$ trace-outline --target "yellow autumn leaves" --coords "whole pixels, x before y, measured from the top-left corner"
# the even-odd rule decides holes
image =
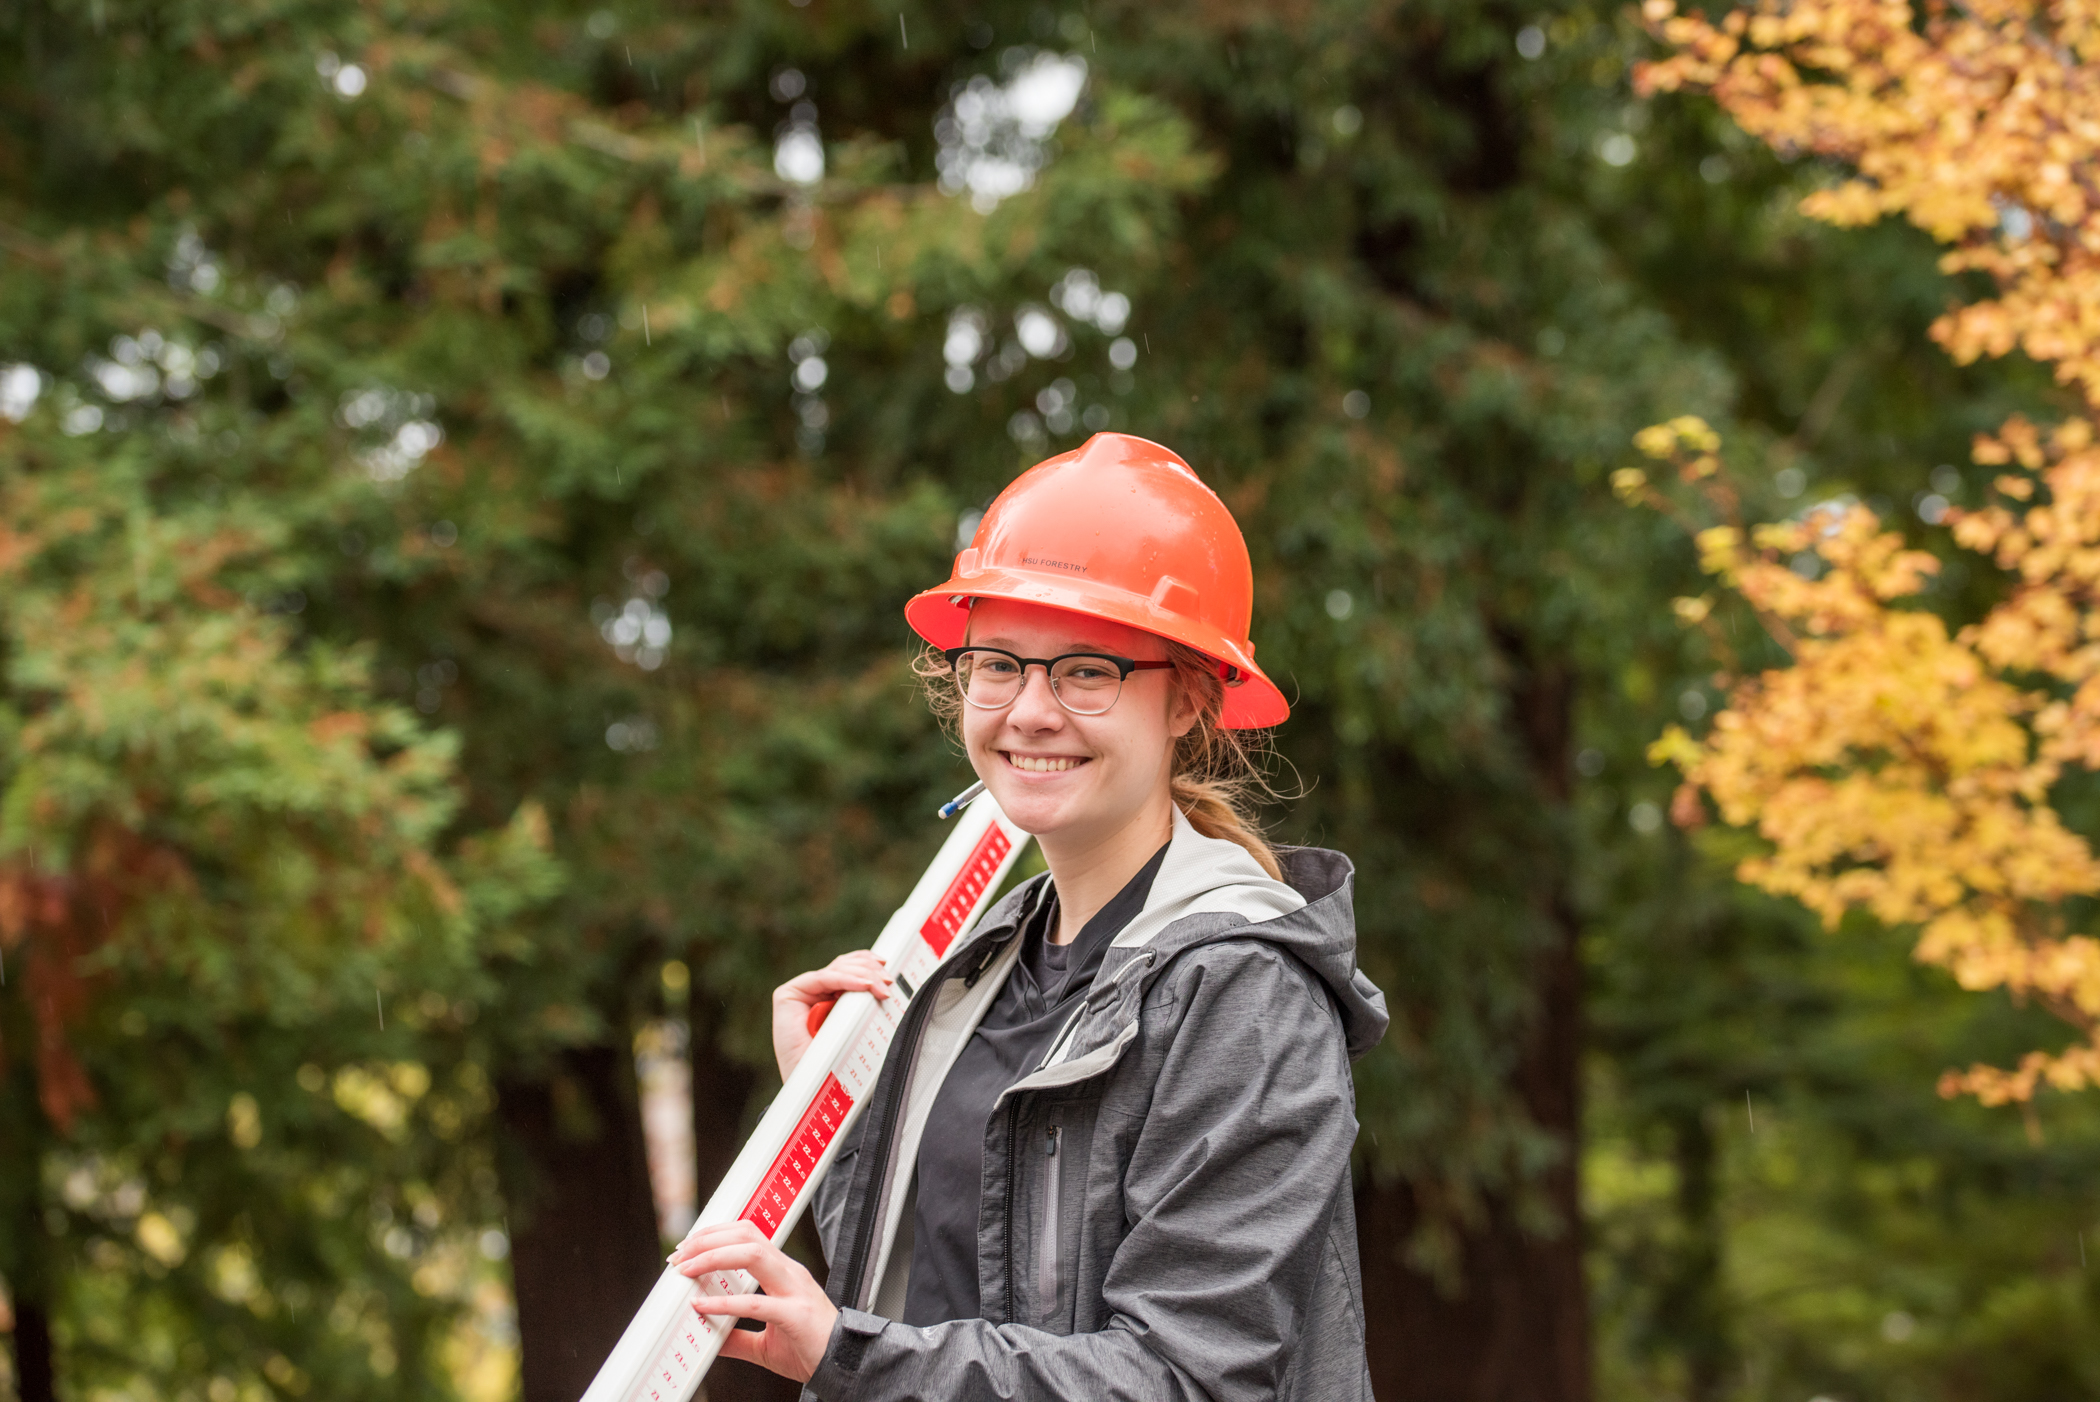
[[[1675,53],[1639,72],[1642,90],[1709,90],[1742,128],[1777,148],[1838,158],[1854,169],[1854,177],[1804,200],[1804,213],[1838,225],[1857,225],[1899,214],[1951,246],[1942,268],[1985,272],[1998,283],[1999,295],[1951,311],[1932,328],[1934,337],[1961,362],[2018,349],[2059,367],[2059,376],[2091,398],[2100,396],[2100,193],[2092,181],[2092,155],[2100,140],[2100,5],[2074,0],[2043,5],[2012,0],[1975,0],[1918,14],[1905,0],[1795,0],[1734,11],[1718,24],[1677,12],[1672,0],[1645,0],[1643,17]]]
[[[2020,418],[1975,443],[1976,461],[1999,468],[1997,505],[1950,515],[1956,541],[2008,572],[2008,596],[1982,620],[1957,632],[1912,602],[1938,567],[1859,505],[1825,504],[1790,522],[1746,527],[1710,427],[1686,417],[1642,431],[1635,445],[1691,486],[1696,512],[1652,486],[1646,469],[1624,468],[1613,479],[1621,499],[1667,511],[1695,534],[1703,568],[1747,604],[1792,656],[1792,666],[1726,679],[1729,700],[1702,741],[1673,727],[1653,749],[1687,779],[1672,813],[1696,822],[1703,792],[1727,822],[1757,831],[1770,848],[1738,868],[1745,881],[1800,900],[1832,925],[1853,909],[1920,931],[1916,954],[1975,990],[1999,988],[2061,1016],[2082,1038],[2063,1051],[2030,1051],[2013,1070],[1981,1066],[1943,1076],[1941,1089],[1996,1104],[2100,1084],[2100,942],[2067,926],[2066,903],[2100,892],[2100,860],[2050,803],[2066,768],[2100,769],[2100,452],[2092,422],[2077,417],[2046,431]],[[1780,150],[1811,152],[1849,164],[1855,176],[1804,201],[1805,214],[1844,226],[1899,213],[1952,247],[1942,268],[1988,273],[2000,295],[1948,311],[1931,333],[1959,361],[2024,349],[2094,404],[2100,401],[2100,3],[1980,0],[1919,15],[1902,0],[1791,0],[1733,12],[1716,24],[1649,0],[1643,16],[1674,53],[1640,72],[1642,90],[1705,89],[1746,129]],[[1681,621],[1710,629],[1711,598],[1678,600]]]
[[[1797,521],[1745,529],[1730,522],[1697,532],[1703,567],[1750,605],[1793,656],[1793,665],[1731,680],[1728,703],[1702,741],[1673,726],[1652,750],[1711,798],[1725,822],[1756,829],[1770,850],[1741,864],[1739,876],[1763,889],[1798,899],[1833,925],[1855,908],[1891,925],[1919,925],[1918,958],[1946,966],[1969,989],[2002,988],[2050,1007],[2087,1032],[2100,1024],[2100,945],[2062,931],[2059,909],[2070,897],[2100,892],[2100,861],[2048,804],[2048,789],[2062,767],[2036,735],[2038,721],[2060,703],[2008,680],[2007,673],[2033,670],[2032,658],[2007,655],[1997,616],[1953,635],[1934,614],[1903,605],[1938,567],[1860,506],[1830,506]],[[1969,1090],[1992,1102],[2027,1098],[2041,1079],[2066,1088],[2100,1082],[2100,1051],[2088,1045],[2054,1057],[2036,1052],[2013,1074],[1984,1067],[1950,1077],[1944,1088]],[[1643,443],[1688,476],[1698,459],[1675,434]],[[1646,482],[1621,473],[1621,493],[1645,504],[1669,506]],[[1679,616],[1703,624],[1706,612],[1680,603]],[[1674,806],[1681,820],[1697,814],[1687,794]],[[1792,567],[1806,553],[1818,562],[1813,571]],[[1717,490],[1708,506],[1729,509]]]

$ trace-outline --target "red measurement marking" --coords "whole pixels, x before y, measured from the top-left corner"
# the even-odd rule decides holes
[[[838,1129],[853,1102],[834,1074],[827,1078],[741,1216],[771,1236],[775,1235]]]
[[[1001,828],[995,825],[987,830],[929,918],[921,927],[921,936],[938,956],[943,956],[996,874],[1012,844]]]

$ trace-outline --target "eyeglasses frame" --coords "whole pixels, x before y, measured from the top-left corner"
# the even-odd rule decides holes
[[[1012,659],[1021,668],[1021,683],[1013,698],[998,705],[986,705],[970,700],[967,687],[957,686],[962,700],[976,709],[990,711],[1002,710],[1015,704],[1026,690],[1026,674],[1029,667],[1039,665],[1043,667],[1054,699],[1070,714],[1084,716],[1105,715],[1120,698],[1122,686],[1134,672],[1170,669],[1177,665],[1170,660],[1139,660],[1110,654],[1086,651],[1068,653],[1049,658],[1026,658],[1005,649],[981,645],[965,645],[941,650],[952,677],[956,674],[960,657],[966,653],[981,652],[994,653]],[[1119,669],[1119,685],[1116,699],[1099,712],[1076,711],[1065,702],[1057,686],[1052,670],[1056,664],[1072,658],[1086,658],[1113,663]]]

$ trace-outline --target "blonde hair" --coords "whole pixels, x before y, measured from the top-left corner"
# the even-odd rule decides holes
[[[1202,836],[1232,842],[1245,848],[1271,879],[1283,880],[1281,864],[1256,815],[1257,805],[1281,799],[1265,773],[1266,732],[1233,731],[1220,726],[1226,688],[1216,660],[1180,642],[1166,640],[1174,687],[1196,704],[1197,716],[1188,732],[1175,741],[1170,785],[1172,800]],[[928,646],[914,662],[914,673],[923,681],[931,709],[952,731],[958,728],[963,703],[941,651]]]

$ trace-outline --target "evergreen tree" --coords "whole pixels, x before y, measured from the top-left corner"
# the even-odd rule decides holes
[[[578,1396],[659,1265],[631,1076],[633,1027],[679,998],[692,1028],[705,1183],[772,1090],[764,992],[786,975],[869,939],[939,840],[929,813],[968,776],[914,695],[901,611],[1016,470],[1103,427],[1145,434],[1186,455],[1239,514],[1257,561],[1256,641],[1299,702],[1277,745],[1308,789],[1276,832],[1354,855],[1365,966],[1394,996],[1396,1031],[1360,1071],[1360,1217],[1380,1396],[1587,1398],[1591,1371],[1578,1180],[1585,929],[1608,994],[1607,1048],[1628,1069],[1691,1014],[1633,976],[1672,948],[1702,877],[1642,828],[1640,748],[1695,673],[1664,603],[1696,575],[1681,542],[1617,507],[1605,483],[1639,425],[1688,408],[1797,436],[1800,471],[1841,476],[1899,432],[1937,443],[1980,389],[1913,341],[1930,253],[1901,243],[1846,256],[1770,214],[1813,174],[1735,152],[1696,109],[1634,104],[1624,76],[1640,40],[1611,9],[1331,3],[1295,7],[758,5],[26,3],[0,18],[0,478],[4,891],[63,890],[61,919],[0,914],[15,974],[0,999],[7,1139],[38,1172],[8,1177],[0,1262],[21,1320],[51,1318],[63,1385],[171,1395],[449,1393],[475,1285],[508,1249],[530,1402]],[[1739,1064],[1678,1067],[1673,1106],[1734,1094]],[[106,927],[91,896],[112,862],[129,874]],[[23,1396],[52,1396],[18,1323]],[[34,980],[71,980],[60,1015],[39,1011]],[[1709,1327],[1691,1316],[1656,1324],[1673,1348]],[[768,1389],[723,1367],[717,1397]]]

